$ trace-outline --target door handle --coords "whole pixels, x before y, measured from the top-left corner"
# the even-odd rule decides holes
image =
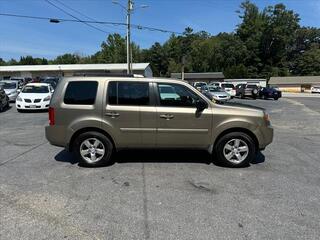
[[[116,112],[108,112],[104,115],[111,117],[111,118],[115,118],[120,116],[120,114]]]
[[[161,113],[160,118],[165,118],[163,119],[169,120],[174,118],[174,115],[170,114],[162,114]]]

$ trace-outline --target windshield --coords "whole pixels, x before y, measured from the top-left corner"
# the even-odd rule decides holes
[[[4,89],[15,89],[16,87],[16,83],[14,82],[10,83],[8,82],[3,82],[1,83],[0,81],[0,86]]]
[[[22,91],[22,93],[49,93],[49,90],[47,86],[25,86]]]
[[[195,85],[196,87],[200,87],[208,84],[205,83],[203,82],[201,83],[196,83]]]
[[[232,84],[222,84],[222,87],[225,88],[234,88],[234,85]]]
[[[209,91],[212,92],[225,92],[219,87],[208,87]]]

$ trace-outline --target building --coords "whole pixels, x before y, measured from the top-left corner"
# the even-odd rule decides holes
[[[293,76],[289,77],[271,77],[269,81],[269,85],[273,86],[277,86],[281,91],[290,92],[309,92],[311,88],[311,86],[316,85],[320,85],[320,76]]]
[[[190,82],[190,83],[195,82],[205,82],[209,83],[215,81],[222,81],[224,80],[224,76],[222,72],[207,72],[203,73],[185,73],[184,76],[184,80]],[[171,73],[171,78],[179,79],[183,78],[180,76],[183,74],[179,73]]]
[[[267,83],[267,80],[265,79],[225,79],[224,82],[226,82],[234,84],[234,86],[238,85],[239,84],[255,84],[262,87],[266,87]]]
[[[52,76],[58,77],[67,76],[71,76],[79,74],[93,74],[114,73],[114,74],[127,72],[127,64],[72,64],[50,65],[20,65],[4,66],[0,66],[0,79],[7,79],[11,77],[27,77],[32,78]],[[142,75],[146,77],[152,77],[153,75],[151,67],[149,63],[133,63],[132,66],[133,73],[136,74]]]

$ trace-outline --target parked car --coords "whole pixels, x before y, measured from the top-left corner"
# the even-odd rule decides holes
[[[50,77],[46,77],[48,78],[44,78],[41,82],[43,83],[47,83],[50,84],[53,88],[54,89],[55,89],[58,83],[59,79],[58,78]]]
[[[17,97],[16,102],[16,107],[19,112],[23,110],[35,110],[48,109],[49,107],[50,100],[53,92],[54,91],[50,84],[42,83],[30,83],[23,87],[23,88],[20,93]]]
[[[201,91],[201,87],[204,86],[208,85],[207,84],[206,82],[195,82],[193,83],[193,87],[194,87],[199,91]]]
[[[231,96],[225,91],[219,87],[212,86],[208,85],[209,86],[202,86],[201,91],[201,92],[211,100],[213,100],[217,102],[224,102],[230,100]]]
[[[21,77],[14,77],[10,78],[10,81],[17,81],[19,84],[19,88],[22,88],[25,84],[25,79]]]
[[[220,87],[228,93],[231,97],[232,98],[236,96],[236,92],[235,87],[232,83],[221,83],[221,86]]]
[[[312,86],[311,89],[311,93],[320,93],[320,86]]]
[[[261,89],[260,87],[259,93],[259,97],[265,99],[274,98],[272,99],[277,100],[282,97],[282,92],[272,87],[262,87]]]
[[[258,86],[254,84],[238,84],[236,87],[236,96],[238,96],[242,98],[249,97],[256,99],[258,97],[259,89],[258,91]]]
[[[49,110],[49,126],[45,127],[47,140],[53,145],[64,147],[75,153],[81,164],[88,166],[97,166],[110,163],[112,160],[111,156],[114,151],[125,148],[161,148],[206,149],[209,153],[214,153],[218,160],[231,167],[241,167],[249,164],[255,157],[257,152],[272,142],[273,132],[268,115],[263,109],[244,105],[226,104],[220,105],[212,102],[186,82],[172,79],[161,79],[147,78],[139,79],[128,77],[71,77],[61,79],[51,99]],[[168,95],[168,86],[170,86],[170,95]]]
[[[212,82],[208,85],[213,86],[219,87],[223,90],[228,93],[231,97],[232,98],[236,96],[236,92],[235,87],[232,83],[222,82]]]
[[[2,87],[1,85],[0,87],[0,112],[2,112],[5,108],[9,108],[9,99]]]
[[[0,81],[0,86],[3,88],[9,99],[9,101],[10,101],[14,102],[16,99],[20,91],[19,86],[19,85],[18,81],[13,81],[3,80],[5,81]]]

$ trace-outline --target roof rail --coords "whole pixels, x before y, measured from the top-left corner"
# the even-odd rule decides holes
[[[74,73],[73,76],[92,77],[134,77],[134,74],[120,73],[111,73],[105,72],[107,73]]]

